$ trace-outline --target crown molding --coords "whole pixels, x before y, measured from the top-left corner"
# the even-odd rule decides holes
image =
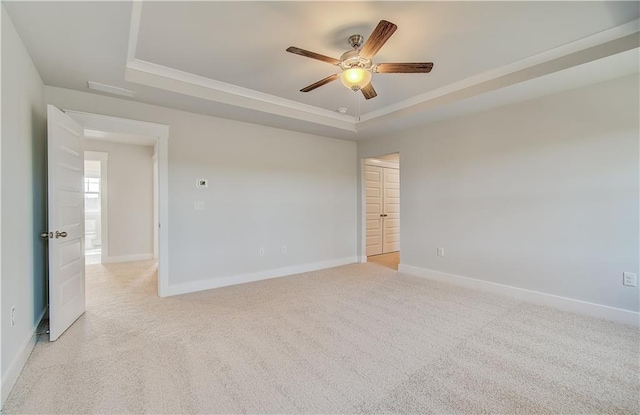
[[[268,94],[215,80],[142,60],[136,59],[128,63],[125,72],[125,80],[195,97],[250,109],[328,126],[344,130],[355,132],[355,121],[354,117],[342,114]]]
[[[338,113],[321,108],[305,104],[231,84],[135,58],[142,15],[143,0],[137,0],[133,2],[125,72],[125,80],[132,82],[188,95],[204,99],[310,122],[340,129],[356,133],[356,122],[355,117]]]
[[[128,42],[127,57],[127,64],[135,60],[136,53],[141,20],[142,8],[143,4],[142,0],[134,0],[132,6],[132,13],[130,25],[130,29]]]
[[[432,91],[429,96],[409,105],[399,107],[384,113],[366,117],[358,123],[357,128],[360,131],[424,111],[452,104],[459,101],[539,78],[618,54],[640,47],[640,38],[636,33],[621,38],[558,58],[554,59],[494,78],[468,86],[449,90],[447,86],[441,90]]]
[[[367,121],[424,104],[433,100],[476,87],[483,86],[481,93],[534,78],[618,53],[634,48],[638,48],[640,39],[637,35],[640,30],[640,18],[632,21],[561,46],[465,79],[408,99],[362,115],[360,119],[360,124],[365,125]],[[486,88],[491,81],[502,80],[492,88]],[[527,72],[530,68],[536,68],[539,70]],[[578,58],[562,60],[571,56]],[[609,47],[598,48],[603,45]],[[477,93],[463,97],[477,95]],[[575,55],[582,53],[579,57]],[[508,75],[512,77],[507,80]]]
[[[573,67],[635,48],[640,47],[640,19],[635,20],[500,67],[387,106],[361,115],[359,121],[354,117],[269,94],[227,83],[135,58],[143,4],[142,0],[133,2],[125,76],[127,81],[158,88],[203,99],[335,128],[353,133],[415,113],[454,103],[461,100]]]

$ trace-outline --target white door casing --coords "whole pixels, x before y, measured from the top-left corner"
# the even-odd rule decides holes
[[[383,167],[365,165],[365,172],[366,202],[366,255],[368,256],[381,254],[383,251],[382,234],[383,194]]]
[[[65,110],[66,114],[81,124],[84,129],[150,137],[157,139],[156,148],[158,167],[158,287],[158,296],[163,297],[170,295],[169,282],[169,221],[168,208],[169,204],[168,177],[168,148],[169,126],[160,124],[84,112],[71,110]]]
[[[49,304],[50,340],[54,341],[85,312],[85,269],[84,246],[84,156],[82,147],[83,129],[80,125],[54,106],[48,105],[47,110],[48,122],[48,218],[49,236],[48,240],[49,262]]]
[[[400,175],[398,169],[384,167],[383,176],[383,204],[384,208],[383,215],[383,253],[386,253],[399,251],[400,247]]]
[[[158,160],[157,149],[158,145],[156,144],[153,157],[152,156],[153,164],[153,232],[153,255],[154,259],[158,259],[159,237],[159,198],[158,194],[159,190],[159,181]]]

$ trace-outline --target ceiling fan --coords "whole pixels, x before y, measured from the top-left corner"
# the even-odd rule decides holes
[[[385,63],[373,64],[372,59],[397,29],[397,25],[382,19],[364,44],[364,37],[358,34],[350,36],[348,40],[353,49],[344,53],[339,60],[292,46],[285,51],[295,54],[329,63],[339,67],[343,72],[331,75],[300,90],[302,92],[308,92],[335,80],[339,78],[346,87],[356,91],[361,91],[367,100],[376,97],[377,93],[371,83],[372,73],[429,73],[433,67],[433,62],[413,63]]]

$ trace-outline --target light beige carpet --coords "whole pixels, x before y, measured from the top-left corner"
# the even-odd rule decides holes
[[[639,413],[639,329],[527,304],[516,300],[407,276],[373,264],[359,264],[165,299],[155,297],[155,265],[149,261],[123,265],[91,265],[87,277],[88,304],[86,314],[55,343],[39,342],[6,404],[5,413],[382,413]]]

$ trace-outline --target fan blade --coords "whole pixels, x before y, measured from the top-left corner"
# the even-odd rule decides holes
[[[339,74],[333,74],[319,81],[304,88],[299,91],[304,92],[309,92],[317,88],[335,80],[339,77]]]
[[[432,70],[433,66],[433,62],[427,62],[423,63],[382,63],[375,65],[375,69],[374,72],[379,73],[428,73]]]
[[[367,100],[371,99],[377,96],[377,94],[371,82],[368,84],[363,88],[361,90],[364,96]]]
[[[340,60],[323,55],[312,52],[306,50],[291,46],[285,50],[291,53],[310,58],[336,65],[340,64]]]
[[[363,58],[368,59],[372,59],[397,29],[396,25],[390,22],[383,20],[381,20],[363,46],[359,54]]]

